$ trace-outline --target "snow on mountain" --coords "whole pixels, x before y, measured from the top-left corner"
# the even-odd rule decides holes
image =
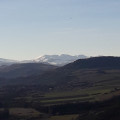
[[[22,63],[42,63],[56,65],[60,65],[61,66],[75,61],[79,59],[81,59],[88,58],[84,55],[77,55],[73,56],[71,55],[64,54],[60,55],[45,55],[38,58],[37,59],[29,60],[20,61],[7,59],[0,58],[0,66],[5,65],[9,65],[19,63],[19,64]]]
[[[65,54],[61,54],[63,55],[45,55],[38,58],[34,60],[35,62],[48,63],[54,65],[63,65],[73,62],[78,59],[81,59],[88,58],[84,55],[77,55],[73,56]]]

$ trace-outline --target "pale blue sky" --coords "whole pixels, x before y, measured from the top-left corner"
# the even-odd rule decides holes
[[[84,54],[89,56],[102,55],[109,55],[120,56],[120,0],[0,0],[0,58],[8,58],[21,60],[26,59],[30,59],[35,58],[41,55],[48,54],[70,54],[74,55],[79,54]]]

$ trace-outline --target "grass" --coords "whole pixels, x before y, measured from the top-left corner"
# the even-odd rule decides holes
[[[53,104],[55,104],[58,103],[56,104],[62,103],[75,102],[76,101],[83,102],[88,101],[94,99],[90,97],[82,98],[83,97],[79,98],[74,98],[62,99],[58,99],[50,100],[46,100],[40,101],[45,104],[51,104],[49,103]]]
[[[54,116],[48,119],[51,120],[73,120],[77,118],[79,116],[77,115],[65,115],[61,116]]]
[[[67,85],[69,86],[62,86],[63,89],[60,88],[56,89],[56,88],[50,91],[45,92],[41,92],[41,91],[35,88],[34,89],[30,87],[29,90],[24,90],[21,94],[21,90],[20,93],[15,95],[13,93],[15,92],[11,91],[12,92],[7,92],[6,91],[10,91],[8,89],[5,91],[4,88],[2,88],[2,92],[0,92],[0,96],[2,99],[2,93],[3,93],[6,92],[6,98],[7,99],[9,94],[13,94],[13,99],[11,99],[11,103],[17,103],[17,108],[22,101],[28,103],[36,103],[41,104],[41,103],[46,106],[48,105],[68,103],[69,102],[76,102],[93,101],[91,102],[105,100],[112,97],[113,96],[119,95],[119,92],[114,89],[118,88],[119,90],[120,86],[120,70],[104,70],[105,74],[103,73],[99,73],[98,70],[81,70],[76,72],[72,74],[79,77],[78,78],[74,80],[69,81]],[[86,84],[84,85],[83,83],[85,82]],[[83,86],[81,85],[82,83],[83,85]],[[21,87],[19,88],[20,90],[21,88]],[[19,89],[18,88],[14,88],[17,89]],[[69,88],[70,85],[70,90]],[[90,83],[92,84],[89,84]]]
[[[118,92],[113,90],[115,89],[114,88],[110,86],[106,87],[104,86],[100,87],[96,86],[98,87],[93,87],[85,89],[76,89],[69,91],[61,92],[53,91],[55,92],[50,92],[41,97],[39,95],[35,97],[32,97],[31,94],[24,97],[19,97],[15,99],[17,101],[23,99],[25,100],[23,101],[30,102],[32,101],[38,103],[42,103],[42,105],[49,106],[47,105],[52,105],[61,104],[73,102],[83,102],[87,101],[91,102],[104,100],[105,99],[110,98],[114,95],[113,93],[112,91],[113,91],[115,92],[114,93],[118,94],[120,93],[116,93]]]
[[[69,82],[69,85],[73,86],[72,89],[68,90],[58,91],[60,90],[53,91],[46,94],[45,95],[44,99],[40,102],[48,103],[52,103],[55,102],[56,104],[60,102],[61,100],[61,102],[66,101],[64,102],[68,101],[68,102],[73,100],[84,101],[93,101],[91,102],[105,100],[117,95],[120,95],[119,92],[120,90],[116,91],[115,89],[117,88],[120,89],[120,70],[102,70],[106,73],[99,73],[99,71],[97,70],[84,70],[86,71],[81,70],[74,73],[72,74],[79,77],[77,78],[80,78],[73,81]],[[88,83],[88,87],[87,84],[84,89],[84,87],[82,88],[79,87],[84,82]],[[93,99],[88,99],[88,98],[92,98]],[[90,85],[89,87],[89,83],[91,83]],[[77,85],[78,85],[79,85],[78,88]],[[74,97],[77,96],[79,97]],[[84,96],[85,95],[87,96]]]
[[[33,109],[27,108],[10,108],[9,111],[10,111],[10,115],[19,116],[23,116],[21,117],[25,116],[34,117],[38,117],[41,113]]]

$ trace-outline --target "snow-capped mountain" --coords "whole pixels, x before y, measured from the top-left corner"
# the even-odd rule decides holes
[[[10,65],[15,63],[19,63],[18,62],[17,60],[13,60],[0,58],[0,66],[5,65]]]
[[[75,61],[79,59],[81,59],[88,58],[84,55],[77,55],[73,56],[71,55],[64,54],[60,55],[46,55],[36,58],[38,59],[28,60],[21,61],[6,59],[0,58],[0,66],[5,65],[10,65],[18,63],[16,64],[20,63],[18,64],[23,63],[43,63],[48,64],[61,66]]]
[[[54,65],[63,65],[76,61],[78,59],[83,59],[88,57],[84,55],[77,55],[73,56],[65,54],[61,54],[63,55],[45,55],[38,58],[32,61],[35,61],[33,62],[47,63]]]

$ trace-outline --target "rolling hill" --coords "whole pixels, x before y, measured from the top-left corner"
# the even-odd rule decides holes
[[[15,64],[7,66],[0,66],[0,77],[3,78],[8,78],[8,79],[12,78],[25,77],[32,75],[39,75],[47,71],[53,70],[54,69],[58,67],[55,66],[46,64],[38,63],[21,63],[23,64],[18,63],[20,64]]]
[[[81,85],[85,83],[86,83],[86,81],[90,82],[90,81],[94,83],[99,79],[102,81],[103,80],[99,77],[103,76],[103,78],[108,75],[108,79],[107,77],[108,81],[110,77],[112,80],[111,75],[115,76],[113,74],[118,74],[118,79],[120,76],[119,77],[120,67],[120,58],[118,57],[92,57],[94,58],[81,59],[69,64],[62,67],[58,68],[51,72],[46,72],[48,73],[43,74],[37,78],[36,82],[43,84],[61,85],[65,85],[71,82],[71,81],[76,82],[74,81],[79,81]]]
[[[38,84],[43,85],[53,86],[54,89],[69,89],[80,88],[84,88],[96,86],[101,86],[108,83],[108,85],[113,84],[113,85],[119,83],[120,81],[120,57],[92,57],[94,58],[90,58],[78,60],[74,62],[64,66],[42,74],[26,77],[19,78],[15,79],[9,80],[10,82],[7,82],[7,84],[10,83],[11,85],[13,84],[34,85]]]

